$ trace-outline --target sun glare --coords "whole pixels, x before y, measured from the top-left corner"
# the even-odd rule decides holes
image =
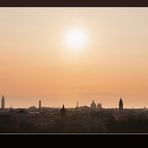
[[[74,28],[70,30],[69,30],[66,35],[66,46],[67,44],[68,48],[73,49],[78,51],[79,49],[84,48],[85,44],[86,46],[87,40],[87,35],[85,31],[82,29]]]

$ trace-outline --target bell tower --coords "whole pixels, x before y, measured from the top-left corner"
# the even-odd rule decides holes
[[[119,105],[119,110],[122,111],[123,109],[123,102],[121,97],[120,96]]]
[[[5,107],[5,99],[3,95],[2,97],[1,104],[1,108],[4,109]]]

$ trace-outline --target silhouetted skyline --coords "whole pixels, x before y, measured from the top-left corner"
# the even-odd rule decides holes
[[[80,107],[78,101],[76,102],[76,106],[74,107],[75,106],[71,107],[67,107],[69,108],[73,108],[77,109],[80,108],[87,107],[94,110],[97,109],[103,109],[104,107],[102,107],[102,103],[101,102],[95,103],[95,102],[94,98],[91,103],[89,103],[91,104],[87,106],[86,104],[80,105]],[[122,97],[121,98],[120,96],[119,101],[118,107],[110,107],[113,108],[117,109],[117,108],[121,111],[125,108],[123,107],[124,105]],[[40,109],[46,107],[51,107],[50,105],[46,106],[42,106],[42,100],[39,100],[38,103],[38,107],[37,107],[33,105],[29,106],[29,108],[32,107],[30,108],[34,107]],[[1,101],[1,109],[5,109],[5,98],[6,97],[2,96]],[[61,112],[63,111],[65,115],[65,105],[63,104]],[[52,105],[53,108],[61,108],[57,106],[55,106],[53,107]],[[12,105],[11,104],[10,109],[12,109]],[[146,109],[145,105],[143,108]],[[18,108],[22,108],[21,106]],[[126,107],[125,107],[126,109],[128,108]],[[107,110],[107,107],[105,107],[106,108]],[[16,108],[15,106],[14,108]]]

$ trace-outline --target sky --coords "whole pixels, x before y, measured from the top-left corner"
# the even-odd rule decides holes
[[[90,8],[92,7],[86,8],[71,8],[55,8],[29,8],[0,8],[0,96],[4,95],[6,100],[6,107],[23,107],[38,106],[38,101],[42,99],[42,106],[57,107],[61,107],[64,103],[66,107],[75,107],[78,100],[79,106],[90,105],[90,104],[94,98],[96,103],[102,103],[102,107],[107,108],[113,108],[118,107],[119,98],[122,96],[125,108],[148,107],[148,32],[148,8]],[[80,31],[72,41],[77,41],[70,45],[70,36],[66,35],[76,29]],[[81,47],[75,46],[78,42],[82,43],[85,36],[85,41]],[[83,37],[79,39],[81,31],[83,33]]]

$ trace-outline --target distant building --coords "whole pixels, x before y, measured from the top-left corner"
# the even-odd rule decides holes
[[[21,108],[19,109],[18,109],[17,113],[25,114],[29,114],[28,113],[25,108]]]
[[[86,106],[81,106],[80,105],[79,110],[83,111],[81,110],[89,110],[91,108],[89,107],[85,105]]]
[[[96,109],[96,104],[94,100],[93,100],[90,106],[92,110],[93,109]]]
[[[79,109],[79,105],[77,100],[77,103],[75,109]]]
[[[39,110],[41,107],[41,100],[39,100]]]
[[[102,109],[102,104],[100,103],[97,104],[97,109]]]
[[[31,106],[26,110],[33,112],[33,111],[37,111],[37,110],[36,106]]]
[[[9,110],[9,112],[14,112],[14,110],[12,106],[12,104]]]
[[[1,108],[4,109],[5,107],[5,99],[3,95],[2,97],[1,104]]]
[[[78,100],[77,102],[77,107],[76,105],[77,109],[79,107]]]
[[[119,103],[119,110],[122,111],[123,109],[123,103],[122,98],[120,98]]]
[[[61,117],[66,117],[66,113],[67,111],[64,106],[64,103],[63,106],[61,110]]]

